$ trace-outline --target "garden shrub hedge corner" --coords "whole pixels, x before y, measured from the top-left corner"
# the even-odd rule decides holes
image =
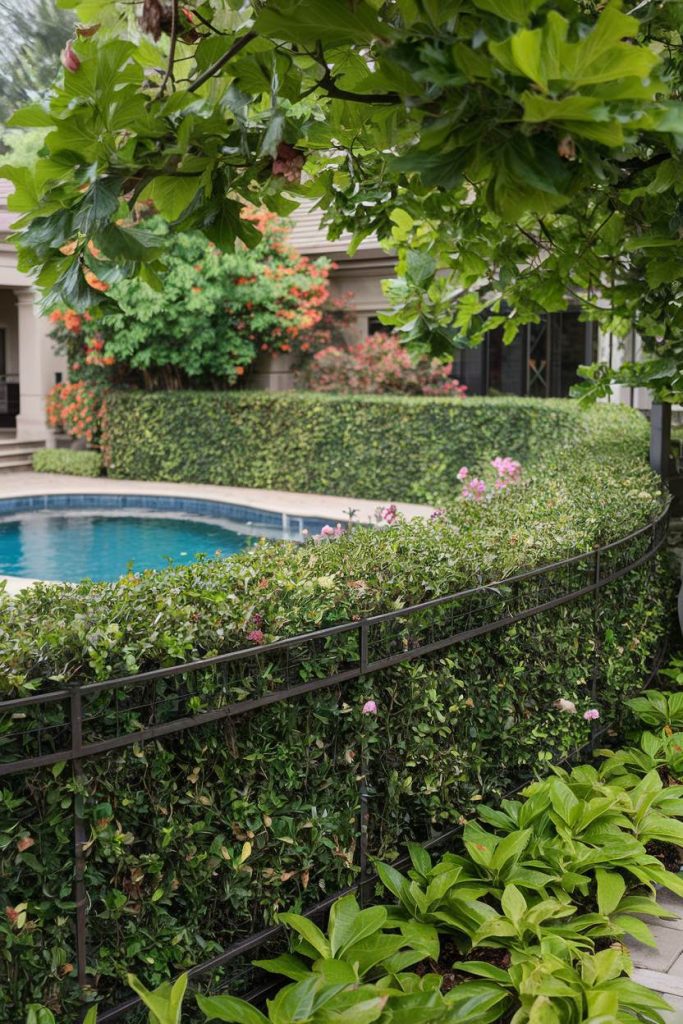
[[[79,996],[73,966],[73,799],[82,800],[88,832],[85,878],[92,987],[109,1004],[125,997],[128,970],[152,987],[272,921],[277,911],[306,908],[357,877],[359,850],[358,766],[366,758],[370,824],[369,853],[389,860],[406,841],[432,838],[587,741],[591,729],[581,714],[561,714],[557,699],[572,700],[580,711],[597,707],[604,722],[620,721],[625,699],[639,690],[668,627],[673,579],[664,558],[643,565],[603,589],[597,607],[591,595],[436,654],[305,696],[84,762],[84,781],[75,782],[67,765],[5,778],[0,792],[0,906],[20,909],[0,920],[0,1021],[16,1023],[19,1008],[43,1001],[56,1010],[58,1019],[74,1019]],[[441,446],[447,514],[377,530],[357,528],[340,538],[303,545],[261,543],[232,558],[127,576],[114,584],[38,585],[10,600],[0,592],[0,687],[4,695],[32,694],[40,688],[110,679],[250,646],[454,593],[617,540],[656,518],[663,505],[658,481],[646,464],[647,428],[631,410],[597,410],[585,418],[574,406],[533,402],[519,416],[527,428],[542,421],[543,444],[527,433],[492,453],[515,455],[525,463],[522,485],[510,487],[488,503],[454,499],[454,474],[462,460]],[[202,416],[208,416],[205,396],[117,397],[117,437],[111,445],[124,456],[119,422],[142,433],[127,453],[126,474],[151,475],[156,460],[163,474],[172,465],[155,448],[155,431],[167,438],[172,434],[196,473],[207,436],[222,436],[231,473],[252,458],[256,473],[276,473],[268,433],[257,433],[245,456],[246,424],[272,429],[276,413],[293,433],[324,418],[326,466],[337,456],[337,481],[363,481],[370,491],[373,477],[358,475],[358,424],[369,409],[378,430],[402,416],[400,402],[352,402],[346,415],[338,398],[218,396],[214,415],[201,434]],[[412,415],[440,445],[443,416],[452,416],[450,444],[457,445],[456,411],[441,412],[441,401],[408,402],[403,435],[410,436]],[[110,690],[103,691],[88,726],[91,739],[109,735],[120,711]],[[0,757],[7,762],[33,727],[30,716],[1,720]],[[479,438],[479,453],[489,447],[485,407],[442,400],[444,410],[469,409],[481,428],[467,443]],[[299,487],[298,458],[273,433],[272,447],[284,461],[279,471]],[[303,681],[325,672],[331,650],[325,645],[299,667]],[[278,686],[278,669],[265,666],[257,685]],[[402,470],[408,479],[409,457],[389,465],[397,487]],[[176,409],[163,435],[163,409]],[[233,435],[226,414],[243,424]],[[361,713],[371,699],[377,715]],[[249,697],[248,685],[229,699]]]
[[[59,449],[42,449],[33,453],[32,462],[34,471],[92,477],[100,477],[102,470],[102,458],[99,451]]]
[[[586,413],[571,401],[509,398],[443,398],[316,394],[307,392],[187,391],[159,392],[113,391],[107,403],[104,449],[109,475],[128,479],[182,481],[344,495],[381,501],[442,502],[453,496],[457,470],[503,454],[519,460],[527,469],[546,460],[550,452],[587,441],[614,442],[637,461],[647,444],[647,424],[642,414],[624,407],[599,407]]]

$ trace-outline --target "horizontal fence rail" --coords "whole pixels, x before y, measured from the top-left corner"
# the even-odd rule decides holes
[[[653,560],[666,543],[669,509],[668,503],[654,520],[618,540],[549,565],[400,609],[247,649],[120,678],[59,688],[0,702],[0,776],[9,776],[64,762],[71,762],[74,779],[81,780],[85,761],[111,751],[167,737],[360,678],[395,665],[435,653],[592,594]],[[85,826],[81,801],[74,801],[74,882],[76,958],[79,984],[88,985],[87,896],[85,885]],[[342,893],[357,890],[362,900],[376,877],[369,868],[367,846],[368,816],[365,778],[360,774],[360,878],[351,888],[331,895],[305,912],[311,916],[323,914]],[[206,974],[258,948],[282,934],[281,926],[269,927],[229,945],[222,953],[188,971],[191,977]],[[98,1020],[106,1024],[122,1019],[141,1002],[135,997],[99,1012]],[[319,667],[313,678],[307,678],[311,661]],[[456,827],[427,846],[456,834]]]

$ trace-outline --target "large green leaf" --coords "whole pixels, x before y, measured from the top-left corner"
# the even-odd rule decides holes
[[[357,45],[370,42],[377,37],[386,37],[392,34],[387,22],[381,20],[371,5],[363,0],[275,0],[262,9],[256,19],[254,28],[257,33],[302,44],[313,44],[319,42],[327,46],[337,46],[350,43]]]
[[[140,196],[141,200],[148,199],[152,200],[158,212],[164,217],[171,221],[177,220],[194,199],[202,185],[202,176],[179,176],[160,175],[153,178],[151,182],[145,187]]]
[[[598,909],[601,914],[608,915],[612,914],[616,909],[624,895],[626,886],[623,877],[617,871],[609,871],[599,867],[595,874],[597,886],[597,899]]]
[[[128,979],[129,985],[147,1007],[153,1016],[154,1024],[181,1024],[182,1004],[188,981],[187,974],[180,975],[174,983],[166,982],[153,991],[148,990],[135,975],[129,974]]]
[[[196,998],[199,1007],[207,1020],[216,1020],[226,1022],[230,1024],[268,1024],[268,1020],[263,1013],[243,1000],[227,995],[209,997],[198,994]]]

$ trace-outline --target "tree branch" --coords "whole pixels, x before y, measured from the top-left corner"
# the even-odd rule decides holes
[[[196,79],[188,88],[187,92],[194,92],[203,84],[217,74],[229,60],[237,54],[253,40],[258,36],[255,32],[249,31],[243,36],[236,40],[234,44],[212,65]]]
[[[168,61],[166,71],[159,90],[159,98],[163,95],[168,82],[173,79],[173,67],[174,63],[177,38],[177,25],[178,23],[177,0],[172,0],[172,9],[171,13],[172,21]]]
[[[319,85],[330,97],[353,102],[372,104],[384,104],[395,105],[401,103],[401,97],[396,93],[359,94],[339,88],[335,83],[334,77],[330,68],[324,63],[324,72]]]

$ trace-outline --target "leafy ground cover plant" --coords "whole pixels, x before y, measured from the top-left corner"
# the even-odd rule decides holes
[[[34,453],[32,460],[34,472],[50,472],[92,477],[99,477],[102,471],[102,462],[100,453],[93,451],[74,451],[66,449],[43,449]]]

